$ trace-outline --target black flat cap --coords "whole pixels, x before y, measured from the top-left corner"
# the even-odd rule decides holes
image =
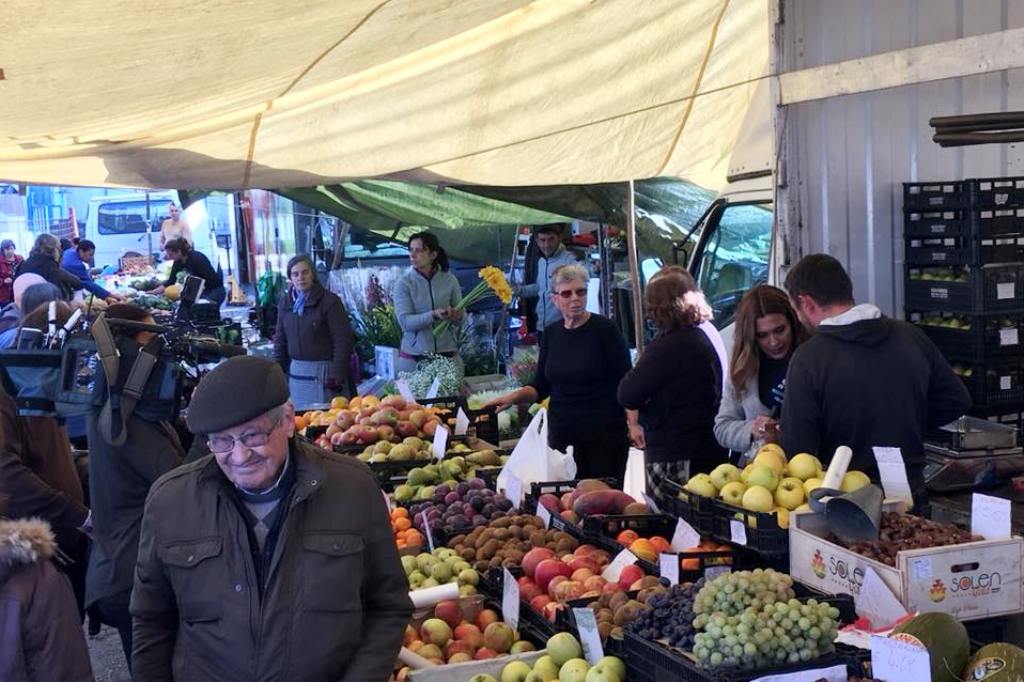
[[[194,434],[203,435],[220,431],[245,423],[285,403],[290,397],[288,382],[282,369],[277,363],[266,358],[255,356],[237,356],[224,361],[202,379],[195,390],[187,412],[187,425]]]

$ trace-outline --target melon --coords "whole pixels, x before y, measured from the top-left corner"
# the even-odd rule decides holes
[[[982,647],[971,659],[963,675],[964,679],[970,682],[1016,682],[1024,678],[1024,650],[1011,644],[1003,643],[993,643]]]
[[[168,286],[164,288],[164,295],[168,300],[175,301],[179,299],[182,287],[177,284],[173,284]]]
[[[961,622],[949,614],[934,612],[921,614],[905,622],[893,630],[890,637],[921,646],[929,652],[932,682],[959,682],[967,664],[970,652],[970,644],[967,630]]]

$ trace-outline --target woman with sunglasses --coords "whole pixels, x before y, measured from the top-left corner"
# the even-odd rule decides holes
[[[778,418],[780,414],[789,362],[795,349],[806,339],[806,331],[800,323],[787,295],[781,289],[768,285],[759,285],[745,294],[737,308],[735,337],[729,380],[715,423],[715,435],[722,446],[742,454],[740,465],[751,459],[761,445],[778,440]]]
[[[692,472],[706,472],[725,461],[725,452],[716,442],[713,429],[723,386],[723,360],[716,349],[717,332],[711,324],[711,311],[691,275],[680,267],[665,267],[650,279],[643,295],[647,316],[658,327],[658,334],[644,350],[633,369],[624,377],[618,388],[618,400],[623,407],[638,412],[640,430],[633,436],[644,448],[647,489],[655,499],[675,494],[665,486],[665,479],[684,483]]]
[[[578,478],[610,477],[622,482],[628,453],[628,438],[625,413],[615,398],[619,382],[629,369],[630,361],[625,341],[614,323],[608,318],[586,311],[586,302],[589,274],[581,264],[560,266],[552,275],[551,299],[564,318],[547,327],[542,336],[536,376],[531,384],[494,399],[489,403],[500,410],[517,403],[532,403],[550,396],[548,428],[550,446],[562,452],[572,445]]]

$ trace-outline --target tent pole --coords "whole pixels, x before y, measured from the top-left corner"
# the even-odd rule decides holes
[[[631,281],[633,322],[636,348],[638,352],[643,351],[644,334],[644,316],[640,283],[638,252],[636,242],[635,205],[634,180],[628,180],[626,191],[626,230],[628,261]]]

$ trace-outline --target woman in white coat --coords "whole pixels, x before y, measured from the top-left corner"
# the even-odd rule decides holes
[[[785,293],[771,285],[760,285],[747,292],[737,308],[734,346],[727,385],[723,394],[714,427],[715,436],[721,446],[741,454],[739,465],[744,465],[763,444],[778,441],[778,420],[784,395],[786,374],[789,362],[796,347],[805,340],[807,335]]]

